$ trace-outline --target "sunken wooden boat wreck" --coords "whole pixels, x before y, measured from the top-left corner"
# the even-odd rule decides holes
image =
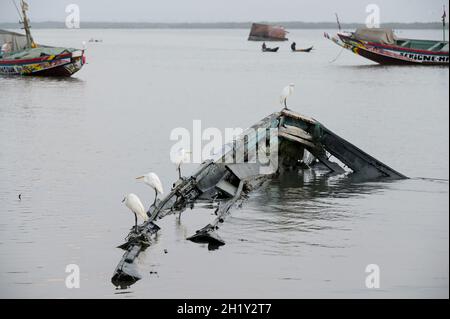
[[[425,65],[429,66],[438,65],[449,65],[449,45],[448,41],[423,40],[403,38],[397,38],[392,29],[374,28],[360,28],[353,32],[346,33],[342,32],[332,37],[328,33],[324,33],[325,38],[346,49],[351,51],[356,54],[380,64],[387,65]]]
[[[289,40],[286,37],[287,32],[284,27],[280,26],[266,24],[258,23],[253,23],[248,37],[248,41],[285,41]]]
[[[215,217],[211,222],[191,235],[187,239],[197,243],[207,243],[210,250],[216,249],[225,243],[218,233],[219,225],[224,222],[231,209],[240,206],[252,191],[262,186],[280,173],[296,174],[300,168],[314,169],[315,165],[319,165],[331,174],[349,174],[358,176],[358,180],[389,179],[403,179],[407,177],[384,164],[334,133],[316,120],[286,109],[266,117],[245,131],[231,143],[223,146],[222,150],[209,160],[203,162],[192,176],[182,178],[175,182],[169,194],[150,207],[147,213],[149,220],[140,225],[137,233],[132,230],[129,234],[125,243],[118,247],[126,251],[112,275],[112,283],[123,288],[129,286],[141,278],[133,263],[141,251],[151,245],[160,228],[154,222],[171,214],[180,213],[188,209],[195,209],[195,206],[208,204],[214,211]],[[344,165],[352,171],[345,171]],[[339,161],[333,161],[333,157]]]
[[[0,53],[0,74],[5,75],[24,75],[47,76],[63,76],[68,77],[80,70],[85,63],[85,59],[84,50],[74,49],[75,48],[56,47],[41,45],[35,43],[31,35],[29,21],[26,13],[28,9],[27,3],[22,0],[21,3],[21,22],[23,25],[26,33],[25,35],[0,29],[0,46],[2,49]]]

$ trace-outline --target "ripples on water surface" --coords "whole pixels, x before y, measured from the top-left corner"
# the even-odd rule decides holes
[[[102,38],[104,42],[90,45],[87,52],[88,64],[72,79],[1,78],[0,93],[0,259],[0,297],[9,297],[323,297],[448,297],[448,159],[448,68],[379,67],[345,51],[335,63],[330,64],[340,49],[322,38],[322,31],[293,31],[289,34],[299,47],[314,45],[316,50],[310,54],[292,54],[285,43],[277,54],[261,54],[258,43],[246,42],[247,30],[35,30],[35,38],[43,43],[74,46],[91,37]],[[296,83],[296,90],[290,101],[293,109],[318,119],[339,134],[407,176],[440,178],[444,181],[416,179],[392,182],[357,183],[341,177],[327,178],[307,171],[291,178],[272,181],[268,186],[253,193],[240,209],[234,210],[219,232],[227,244],[214,252],[205,247],[184,239],[213,218],[210,210],[199,208],[183,213],[180,221],[173,215],[159,222],[162,229],[155,244],[139,257],[138,266],[144,278],[126,290],[115,290],[109,279],[123,252],[114,247],[121,244],[134,219],[121,203],[124,193],[137,193],[147,206],[153,199],[151,190],[135,181],[134,177],[151,170],[158,172],[167,190],[176,177],[174,166],[168,161],[170,146],[169,133],[175,127],[192,128],[192,119],[202,119],[202,127],[247,127],[278,108],[278,93],[289,82]],[[365,289],[365,266],[372,262],[381,267],[381,290]],[[65,265],[77,263],[81,271],[81,289],[65,289]],[[438,31],[400,31],[401,36],[440,38]],[[190,164],[183,169],[186,175],[197,166]]]

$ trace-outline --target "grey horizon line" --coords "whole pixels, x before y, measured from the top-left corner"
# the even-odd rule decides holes
[[[134,28],[138,27],[145,28],[210,28],[214,27],[219,29],[248,28],[253,22],[249,21],[219,22],[140,22],[118,21],[81,21],[80,26],[85,25],[97,28]],[[296,21],[264,21],[262,20],[254,23],[265,23],[275,25],[280,25],[290,29],[307,29],[334,28],[338,26],[335,21],[312,22]],[[419,29],[424,27],[428,29],[442,29],[442,22],[433,21],[431,22],[390,22],[380,23],[380,26],[388,26],[394,28]],[[39,21],[31,22],[32,27],[38,28],[47,27],[56,28],[65,27],[65,21]],[[341,27],[346,28],[353,28],[366,25],[364,23],[356,22],[351,22],[347,23],[341,23]],[[0,27],[7,27],[20,26],[20,22],[0,22]],[[445,28],[448,29],[448,23]]]

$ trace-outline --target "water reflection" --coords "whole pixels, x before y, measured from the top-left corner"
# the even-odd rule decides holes
[[[56,84],[59,86],[64,83],[77,84],[81,84],[85,82],[83,80],[75,77],[47,77],[25,76],[10,76],[0,75],[0,81],[2,81],[2,84],[6,85],[9,83],[15,83],[20,80],[20,86],[35,83],[39,85],[46,84]]]
[[[176,217],[175,228],[175,233],[177,237],[176,238],[179,242],[179,240],[183,240],[189,236],[188,230],[185,224],[182,223],[182,213],[181,213]]]
[[[284,174],[273,180],[266,186],[251,194],[249,200],[243,204],[243,208],[232,212],[232,216],[227,222],[224,228],[223,236],[225,240],[240,246],[240,252],[244,254],[251,254],[255,252],[255,248],[264,254],[275,255],[296,255],[301,254],[305,247],[342,248],[349,244],[342,241],[335,240],[336,236],[343,237],[342,232],[349,232],[358,219],[365,218],[365,213],[360,211],[357,201],[362,198],[384,191],[393,182],[383,181],[360,182],[357,176],[350,174],[346,175],[332,176],[311,170],[304,170],[296,174],[292,173]]]
[[[271,205],[281,205],[283,208],[299,201],[303,201],[316,200],[322,198],[343,198],[352,197],[364,194],[366,195],[380,191],[393,181],[380,179],[367,182],[361,179],[358,175],[351,174],[331,176],[326,174],[320,174],[313,170],[304,170],[296,174],[284,174],[273,180],[266,189],[260,190],[265,194],[259,199],[263,202],[258,201],[262,206]]]

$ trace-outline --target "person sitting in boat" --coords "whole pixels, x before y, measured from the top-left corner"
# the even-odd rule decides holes
[[[0,54],[0,56],[5,56],[11,52],[12,48],[12,42],[8,42],[4,43],[1,47]]]
[[[296,44],[294,41],[291,45],[291,49],[292,51],[296,51]]]
[[[263,42],[262,46],[262,50],[265,51],[267,48],[265,42]]]

